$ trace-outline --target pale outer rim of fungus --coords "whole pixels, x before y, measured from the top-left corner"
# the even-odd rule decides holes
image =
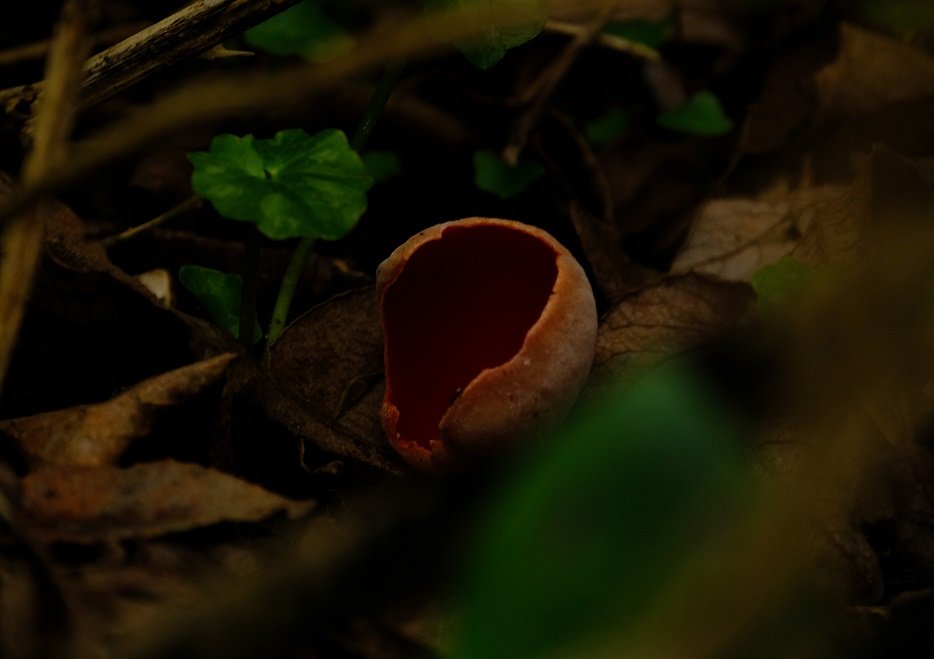
[[[432,226],[415,235],[397,248],[377,269],[377,288],[381,311],[385,291],[397,278],[413,253],[429,242],[441,239],[445,230],[454,226],[504,226],[535,236],[555,252],[557,273],[551,294],[537,320],[528,331],[521,347],[513,357],[498,366],[484,369],[473,378],[443,416],[439,425],[440,441],[432,440],[430,450],[399,440],[392,433],[400,414],[397,407],[389,403],[388,390],[382,406],[381,421],[390,443],[414,467],[429,471],[445,471],[472,456],[482,455],[495,450],[497,445],[529,432],[539,426],[557,422],[566,414],[586,382],[591,368],[596,344],[598,321],[593,291],[584,271],[573,255],[550,234],[536,227],[512,220],[471,217]]]

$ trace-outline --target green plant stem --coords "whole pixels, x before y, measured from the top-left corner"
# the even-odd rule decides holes
[[[360,153],[368,141],[377,121],[390,97],[405,64],[403,60],[398,60],[389,64],[382,76],[351,139],[350,144],[354,150]]]
[[[264,361],[268,366],[271,349],[283,331],[299,279],[314,243],[313,238],[302,238],[297,246],[281,284],[268,330],[264,357]],[[350,141],[350,145],[356,152],[360,153],[368,141],[377,121],[390,97],[404,66],[404,61],[400,60],[390,64],[384,72]]]
[[[254,347],[256,340],[254,332],[257,324],[257,307],[259,270],[261,247],[259,234],[255,231],[251,231],[245,245],[246,248],[242,276],[242,285],[239,330],[239,340],[250,350]]]
[[[293,297],[305,265],[315,242],[313,238],[302,238],[295,249],[286,272],[283,278],[275,304],[267,336],[266,351],[266,359],[268,363],[269,350],[278,339],[284,329]]]

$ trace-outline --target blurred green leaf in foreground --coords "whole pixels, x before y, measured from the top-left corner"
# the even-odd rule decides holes
[[[654,370],[634,383],[613,390],[549,438],[527,470],[515,472],[482,532],[475,550],[475,569],[469,573],[461,642],[456,658],[512,659],[575,655],[607,634],[625,634],[683,567],[730,528],[751,498],[753,490],[732,419],[690,370],[680,365]]]
[[[841,273],[839,267],[832,264],[827,264],[817,267],[804,263],[790,256],[785,256],[777,262],[762,268],[753,274],[751,282],[758,299],[759,309],[767,313],[781,312],[793,308],[794,304],[817,290],[830,284],[834,275]]]
[[[348,33],[328,16],[316,0],[304,0],[249,30],[244,35],[246,41],[249,45],[277,55],[301,55],[317,61],[328,59],[348,49],[352,43],[352,39]]]

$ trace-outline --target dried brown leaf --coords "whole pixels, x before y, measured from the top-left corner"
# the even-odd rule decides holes
[[[897,453],[892,466],[893,476],[893,495],[896,510],[895,521],[896,550],[913,566],[928,575],[934,567],[934,529],[931,522],[934,517],[934,458],[928,450],[916,445],[902,447]]]
[[[820,111],[825,116],[848,116],[871,113],[894,103],[934,95],[934,61],[916,48],[906,43],[853,25],[843,24],[840,29],[839,51],[835,59],[816,74],[814,79]]]
[[[71,603],[58,570],[51,565],[30,534],[26,533],[18,519],[12,521],[0,515],[0,546],[4,549],[0,553],[0,656],[5,658],[60,657],[78,656],[85,649],[83,636],[77,633]]]
[[[623,251],[621,233],[614,214],[613,191],[596,156],[587,141],[572,121],[562,115],[553,112],[544,117],[538,131],[531,139],[553,178],[560,183],[570,198],[569,212],[572,223],[600,291],[610,303],[618,301],[627,293],[639,287],[646,280],[641,270]]]
[[[580,242],[600,291],[610,303],[616,302],[643,284],[647,276],[623,251],[618,231],[612,221],[612,216],[598,218],[577,202],[572,202],[570,206],[570,215]]]
[[[281,391],[301,403],[308,413],[334,432],[325,446],[321,437],[309,437],[312,443],[333,452],[397,471],[400,463],[385,441],[380,422],[379,411],[384,389],[383,374],[383,335],[379,318],[376,296],[371,287],[338,296],[306,313],[290,325],[272,349],[270,370]]]
[[[150,431],[160,412],[187,400],[202,391],[220,378],[236,355],[227,353],[145,380],[107,402],[85,405],[0,422],[0,431],[17,441],[33,468],[52,465],[101,466],[114,464],[133,440],[143,437]]]
[[[194,605],[201,592],[203,574],[189,575],[187,569],[169,570],[137,566],[109,565],[94,565],[85,568],[73,575],[77,579],[73,586],[85,626],[101,646],[110,647],[117,641],[158,622],[160,616],[164,616],[166,611],[177,611]],[[192,564],[204,569],[202,561],[192,560]]]
[[[691,274],[664,278],[627,297],[606,314],[599,327],[595,363],[595,367],[600,375],[612,375],[655,362],[682,351],[699,346],[736,325],[740,320],[753,300],[753,293],[747,285],[724,282],[696,275]]]
[[[140,279],[125,272],[111,261],[104,242],[88,237],[84,223],[69,207],[59,203],[53,203],[46,217],[46,253],[50,260],[65,270],[90,275],[94,274],[103,275],[142,297],[153,306],[157,314],[162,313],[163,319],[171,316],[185,324],[193,339],[204,352],[211,354],[235,350],[240,346],[228,333],[207,322],[176,310],[162,300]]]
[[[228,583],[259,577],[270,568],[268,546],[248,538],[240,542],[225,541],[208,545],[183,543],[168,538],[164,541],[155,540],[137,545],[132,552],[120,555],[118,560],[99,561],[68,572],[69,588],[76,606],[81,612],[82,628],[93,636],[98,647],[115,648],[126,638],[159,625],[169,614],[192,610],[205,601],[211,601],[210,584],[220,581]]]
[[[765,77],[756,103],[750,110],[748,127],[743,148],[746,153],[758,154],[787,148],[795,132],[802,128],[813,115],[817,105],[816,95],[810,83],[816,72],[834,57],[834,44],[821,33],[816,37],[802,42],[797,40],[779,52]]]
[[[0,656],[9,657],[13,659],[25,659],[29,657],[40,656],[41,638],[38,632],[40,607],[38,602],[40,598],[36,591],[36,586],[29,571],[16,564],[0,564]]]
[[[686,241],[672,265],[674,273],[696,272],[731,281],[749,281],[755,272],[787,255],[815,265],[832,261],[845,261],[852,256],[869,215],[869,190],[863,176],[850,185],[804,188],[792,192],[771,194],[759,199],[717,199],[709,201],[701,207]]]
[[[839,483],[822,488],[819,496],[815,497],[806,513],[812,524],[807,540],[813,563],[817,568],[815,576],[826,589],[852,604],[878,603],[884,591],[884,580],[878,556],[867,539],[866,528],[882,519],[891,517],[891,503],[884,500],[887,494],[873,488],[872,505],[858,505],[853,492],[858,489],[858,483],[849,482],[842,488]],[[758,456],[767,480],[780,489],[793,487],[815,459],[812,433],[803,426],[781,424],[766,431],[758,448]]]
[[[146,538],[208,526],[223,522],[259,522],[283,511],[290,517],[298,517],[311,510],[315,503],[290,500],[223,472],[193,464],[165,460],[141,464],[125,469],[110,467],[48,467],[28,474],[21,482],[21,501],[23,508],[42,537],[77,542],[127,538]]]
[[[455,614],[445,602],[436,598],[420,598],[401,600],[385,613],[381,621],[383,626],[394,631],[397,635],[432,651],[440,656],[449,655],[453,652],[456,626]]]

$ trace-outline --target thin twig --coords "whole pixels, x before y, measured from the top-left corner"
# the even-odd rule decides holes
[[[85,108],[101,102],[159,71],[190,57],[206,51],[229,37],[233,36],[298,2],[298,0],[197,0],[169,17],[139,32],[89,59],[84,65],[85,78],[81,89],[81,107]],[[0,105],[15,103],[32,98],[41,85],[25,85],[0,91]]]
[[[662,58],[658,51],[644,44],[626,39],[615,35],[601,33],[595,38],[594,42],[609,49],[621,52],[649,61],[658,61]],[[544,27],[545,31],[561,34],[577,38],[586,32],[587,27],[578,24],[556,20],[548,20]]]
[[[104,238],[101,242],[104,246],[109,248],[116,244],[135,237],[140,234],[150,230],[190,211],[195,210],[201,207],[203,203],[202,198],[196,195],[192,195],[182,202],[167,211],[152,219],[139,225],[130,228],[118,234]]]
[[[76,145],[68,160],[32,184],[21,189],[0,206],[0,225],[45,194],[57,191],[103,166],[128,156],[165,136],[192,126],[219,119],[240,116],[265,108],[307,103],[313,96],[326,93],[334,84],[348,77],[380,67],[393,60],[423,58],[443,47],[471,36],[493,24],[507,26],[516,19],[515,13],[494,7],[487,13],[468,13],[452,10],[402,20],[398,23],[382,24],[357,39],[357,47],[346,54],[321,64],[298,64],[280,71],[248,74],[238,73],[190,83],[135,111]],[[579,0],[582,5],[605,7],[605,0]]]
[[[218,44],[197,56],[201,59],[208,61],[228,61],[234,59],[242,59],[255,57],[256,53],[252,51],[244,50],[229,49],[222,44]]]
[[[41,180],[60,165],[65,155],[75,113],[78,91],[82,76],[81,65],[90,50],[89,28],[92,0],[67,0],[54,34],[47,61],[45,86],[34,116],[34,142],[23,168],[22,181],[27,186]],[[0,376],[0,386],[6,373],[18,335],[39,257],[44,236],[40,205],[31,212],[13,216],[0,235]]]
[[[601,8],[595,19],[578,33],[559,55],[550,64],[532,84],[534,91],[534,99],[531,105],[516,122],[509,141],[502,153],[503,160],[512,166],[516,166],[521,152],[527,143],[530,130],[539,122],[547,103],[582,51],[596,39],[616,12],[617,2],[610,2]]]

